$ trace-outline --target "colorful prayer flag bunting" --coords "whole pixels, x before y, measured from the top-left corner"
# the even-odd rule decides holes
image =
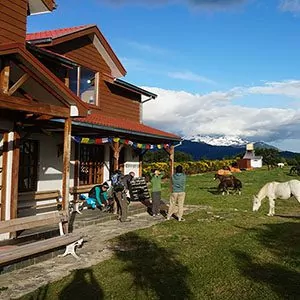
[[[117,137],[111,138],[91,138],[74,136],[72,138],[76,143],[89,144],[94,144],[99,145],[111,142],[118,142],[122,144],[129,145],[135,148],[142,149],[156,149],[154,148],[160,149],[165,148],[165,149],[169,148],[172,144],[155,144],[157,145],[150,144],[136,143],[132,141],[125,139],[121,139]]]

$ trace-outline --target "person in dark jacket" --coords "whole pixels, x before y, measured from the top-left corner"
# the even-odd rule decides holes
[[[86,203],[94,209],[97,207],[101,209],[106,205],[108,204],[108,196],[107,192],[109,188],[109,186],[107,182],[105,182],[101,185],[95,185],[89,192],[87,200],[86,198]]]
[[[127,222],[131,221],[131,220],[127,218],[128,213],[128,209],[127,198],[128,196],[130,199],[129,193],[130,183],[133,178],[134,178],[135,174],[134,172],[130,172],[129,174],[120,177],[120,183],[122,184],[117,186],[123,186],[123,190],[119,189],[115,190],[114,193],[116,202],[118,206],[119,216],[119,220],[122,222]]]
[[[175,170],[175,174],[173,174],[172,179],[172,192],[170,198],[170,205],[168,210],[167,219],[170,220],[171,216],[178,211],[178,221],[184,221],[183,217],[182,219],[183,213],[183,207],[185,198],[185,194],[186,176],[183,172],[183,169],[181,165],[178,165]],[[178,209],[177,207],[178,204]]]

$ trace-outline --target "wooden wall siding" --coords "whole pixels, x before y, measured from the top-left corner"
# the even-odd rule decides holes
[[[53,47],[53,51],[57,52],[61,54],[65,55],[79,64],[88,68],[94,71],[100,71],[104,73],[111,74],[110,68],[109,67],[104,60],[97,50],[93,45],[91,39],[86,36],[84,37],[78,38],[71,41],[60,44]]]
[[[102,113],[107,116],[118,117],[120,118],[138,122],[140,121],[140,104],[137,100],[140,95],[136,94],[124,89],[115,86],[102,80],[99,80],[99,105]]]
[[[0,43],[14,42],[25,43],[26,29],[27,7],[27,0],[13,0],[15,1],[7,0],[1,0],[0,5]]]
[[[98,106],[102,113],[107,116],[118,117],[138,122],[140,121],[140,105],[138,101],[141,99],[141,96],[128,90],[122,89],[106,82],[99,75],[99,89]],[[80,38],[54,46],[51,50],[57,52],[66,56],[73,60],[77,63],[101,74],[111,74],[111,70],[92,43],[91,39],[88,36]]]

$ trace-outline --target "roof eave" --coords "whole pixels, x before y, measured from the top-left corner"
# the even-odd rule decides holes
[[[65,57],[65,58],[55,54],[57,53],[50,53],[50,52],[43,49],[44,48],[37,47],[29,43],[26,43],[26,48],[44,56],[48,57],[70,67],[77,67],[78,65],[78,64],[71,60]]]
[[[73,120],[71,125],[82,127],[86,127],[101,130],[108,130],[114,132],[120,133],[131,134],[138,136],[146,137],[150,138],[154,138],[162,140],[176,141],[180,141],[182,137],[175,137],[165,136],[147,133],[136,131],[124,129],[116,127],[102,125],[94,124],[86,122],[79,122],[75,120]]]
[[[130,90],[142,95],[149,97],[153,99],[157,98],[157,95],[151,92],[145,90],[139,87],[122,80],[115,78],[113,83],[119,86],[123,87]]]

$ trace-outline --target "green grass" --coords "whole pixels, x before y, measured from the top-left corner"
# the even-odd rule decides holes
[[[291,179],[287,169],[277,169],[272,171],[262,170],[242,172],[236,175],[243,183],[242,195],[229,195],[223,196],[215,194],[216,181],[214,182],[212,173],[188,177],[186,204],[205,205],[209,207],[186,216],[186,222],[171,221],[121,236],[111,243],[120,245],[126,251],[116,251],[114,258],[87,269],[78,270],[62,280],[44,287],[21,299],[142,299],[273,299],[300,299],[300,219],[292,216],[296,214],[300,215],[300,206],[295,199],[276,202],[276,213],[282,215],[291,215],[285,217],[267,217],[268,204],[265,200],[258,213],[251,212],[252,197],[266,182],[274,180],[283,181]],[[163,197],[168,198],[168,182],[164,183]]]

